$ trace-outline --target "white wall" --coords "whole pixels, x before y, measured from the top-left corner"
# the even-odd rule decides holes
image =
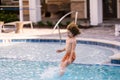
[[[20,21],[23,21],[23,0],[19,0],[19,17]]]
[[[41,2],[40,1],[42,0],[29,0],[29,11],[30,21],[34,22],[37,23],[35,22],[41,21]]]
[[[90,25],[97,25],[103,22],[103,15],[102,4],[102,0],[90,0]]]

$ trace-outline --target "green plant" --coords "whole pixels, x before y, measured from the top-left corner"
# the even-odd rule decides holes
[[[40,21],[36,24],[39,26],[45,26],[45,23],[41,21]]]
[[[54,24],[50,21],[48,21],[46,22],[47,26],[53,26]]]
[[[0,11],[0,21],[8,22],[17,21],[19,20],[17,16],[17,14],[13,13],[7,13],[4,11]]]
[[[59,26],[64,26],[64,24],[63,23],[59,23]]]

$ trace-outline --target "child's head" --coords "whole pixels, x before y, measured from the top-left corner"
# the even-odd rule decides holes
[[[78,35],[79,33],[80,35],[80,32],[78,26],[73,22],[72,22],[67,26],[67,30],[71,32],[73,36],[74,37]]]

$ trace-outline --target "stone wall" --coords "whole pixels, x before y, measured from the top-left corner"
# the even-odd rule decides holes
[[[29,0],[23,0],[23,9],[24,7],[23,12],[24,20],[27,21],[29,20]],[[30,10],[31,10],[31,9],[30,8]]]
[[[11,0],[2,0],[2,2],[1,0],[2,4],[7,4],[5,5],[9,4],[13,4],[11,2]]]
[[[69,0],[47,0],[47,2],[45,3],[50,4],[54,4],[61,5],[63,3],[69,3],[71,1]]]
[[[11,0],[1,0],[2,4],[5,5],[18,5],[20,3],[18,2],[14,2]]]
[[[79,11],[78,18],[81,19],[85,18],[85,0],[71,0],[71,11]],[[74,18],[75,16],[75,14],[72,14],[71,17]]]
[[[46,6],[47,6],[45,11],[49,12],[50,14],[51,19],[52,18],[58,18],[62,16],[70,11],[70,0],[47,0],[46,2]],[[54,16],[55,17],[53,17],[53,16]]]

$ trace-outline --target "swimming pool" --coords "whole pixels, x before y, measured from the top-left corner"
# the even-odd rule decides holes
[[[64,75],[61,77],[58,76],[59,72],[58,67],[59,63],[55,62],[32,61],[9,59],[0,59],[0,80],[119,80],[120,78],[120,66],[116,66],[102,65],[91,65],[75,64],[75,63],[69,66],[66,71]]]
[[[110,64],[110,65],[105,64],[105,62],[109,60],[109,58],[107,58],[115,53],[110,49],[105,47],[97,46],[95,42],[95,45],[90,45],[94,42],[89,43],[91,42],[78,42],[76,50],[77,56],[77,58],[72,65],[69,66],[64,76],[60,77],[58,75],[59,68],[58,67],[61,59],[64,54],[65,53],[57,54],[56,51],[58,49],[63,48],[65,44],[64,41],[62,41],[63,43],[60,45],[58,40],[39,40],[37,39],[29,40],[23,39],[25,40],[11,40],[12,42],[8,44],[0,45],[0,75],[1,73],[0,78],[2,80],[119,80],[120,78],[119,76],[120,72],[120,66],[118,65],[114,65]],[[106,45],[111,47],[113,47],[110,45]],[[116,47],[117,49],[120,47]],[[86,43],[88,44],[83,44]]]

